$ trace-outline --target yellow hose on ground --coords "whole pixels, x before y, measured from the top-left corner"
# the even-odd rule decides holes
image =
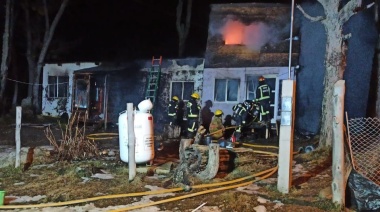
[[[278,167],[277,166],[271,169],[274,169],[268,174],[258,179],[257,179],[247,182],[235,185],[231,185],[231,186],[217,188],[198,192],[181,196],[176,197],[162,200],[154,202],[146,203],[139,205],[131,206],[129,207],[112,210],[109,212],[116,212],[132,210],[146,207],[160,204],[175,201],[184,199],[201,195],[215,192],[220,191],[236,188],[240,187],[247,186],[253,183],[267,178],[273,174],[277,171]]]
[[[105,140],[112,139],[118,136],[118,133],[96,133],[94,134],[90,134],[86,136],[88,139],[96,141],[94,140]],[[107,136],[105,137],[100,137],[102,136]]]
[[[181,187],[170,189],[166,189],[151,191],[123,194],[107,195],[103,196],[88,198],[63,202],[53,203],[40,204],[30,205],[8,205],[0,206],[0,209],[14,209],[35,208],[52,207],[63,206],[81,203],[95,201],[105,199],[112,199],[117,198],[130,197],[150,195],[161,194],[173,192],[182,191],[185,189]],[[275,169],[278,169],[275,167],[270,169],[248,176],[230,181],[216,183],[196,185],[191,188],[195,189],[213,187],[220,186],[242,181],[248,179],[265,174],[269,172],[271,172]]]
[[[123,194],[107,195],[82,199],[78,200],[73,200],[64,202],[50,203],[41,204],[27,205],[6,205],[0,206],[0,210],[3,209],[15,209],[36,208],[53,207],[70,205],[75,204],[94,201],[105,199],[112,199],[117,198],[130,197],[150,195],[160,194],[181,191],[185,189],[181,187],[177,187],[179,188],[166,189],[151,191]],[[226,185],[245,180],[262,175],[277,169],[276,167],[270,169],[259,172],[252,175],[237,179],[229,181],[216,183],[196,185],[191,187],[195,189],[213,187]],[[263,151],[255,151],[256,153],[272,155],[278,155],[275,153],[267,152]]]
[[[278,149],[279,147],[278,146],[264,145],[259,145],[251,144],[243,143],[243,146],[246,146],[260,148],[265,148]]]

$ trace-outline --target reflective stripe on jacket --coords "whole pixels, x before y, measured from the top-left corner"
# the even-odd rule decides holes
[[[198,117],[199,115],[199,114],[201,107],[197,104],[196,100],[192,99],[187,102],[187,117],[194,118]]]
[[[271,98],[270,97],[270,87],[266,84],[262,85],[261,85],[257,88],[259,92],[258,91],[258,96],[255,98],[259,101],[267,99]]]

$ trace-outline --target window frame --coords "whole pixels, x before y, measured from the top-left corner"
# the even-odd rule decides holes
[[[52,99],[63,98],[68,98],[69,96],[69,76],[48,76],[48,80],[47,93],[48,98]],[[61,86],[65,86],[64,88]]]
[[[239,102],[240,92],[240,83],[241,79],[239,78],[215,78],[214,81],[214,89],[213,93],[214,97],[214,102],[223,103],[234,103]],[[224,96],[224,100],[222,101],[216,99],[217,95],[216,94],[216,88],[217,80],[225,80],[225,87]],[[232,81],[230,80],[235,80],[237,81],[236,100],[230,101],[228,99],[228,95],[229,81]]]
[[[189,99],[189,97],[184,98],[185,83],[192,83],[193,85],[193,87],[191,93],[193,93],[195,88],[195,81],[171,81],[170,84],[170,99],[172,98],[173,94],[173,83],[182,83],[181,91],[181,95],[176,95],[183,101],[188,101]]]

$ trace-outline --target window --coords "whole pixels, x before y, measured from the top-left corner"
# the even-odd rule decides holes
[[[183,100],[187,100],[189,99],[191,94],[193,93],[194,89],[194,82],[172,82],[171,85],[171,96],[177,96],[181,99]]]
[[[50,98],[67,97],[68,97],[68,87],[69,77],[67,76],[49,76],[48,79],[48,94]]]
[[[239,79],[215,79],[214,95],[216,103],[217,102],[234,102],[238,101],[239,85]]]
[[[87,89],[88,81],[84,79],[78,79],[76,80],[75,93],[75,97],[74,101],[75,103],[75,107],[80,108],[87,108],[88,106],[88,100]]]
[[[256,90],[258,86],[258,80],[259,76],[247,76],[246,79],[247,79],[247,83],[246,88],[247,86],[247,92],[246,99],[251,100],[255,100],[256,98]]]

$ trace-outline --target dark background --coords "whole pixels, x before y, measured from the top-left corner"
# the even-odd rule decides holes
[[[51,62],[59,60],[66,61],[115,61],[135,59],[143,59],[150,58],[154,55],[158,56],[161,55],[166,58],[178,57],[178,34],[176,30],[176,9],[178,0],[165,0],[161,1],[147,0],[132,0],[128,1],[122,0],[71,0],[61,19],[54,37],[61,45],[57,44],[56,48],[52,45],[50,54],[47,56],[46,60]],[[215,1],[207,0],[194,0],[193,3],[191,24],[185,51],[185,57],[203,57],[206,45],[208,30],[208,21],[210,9],[210,4],[223,3],[228,3],[232,1],[220,0]],[[269,3],[274,2],[291,3],[290,0],[279,0],[275,1],[236,1],[239,2],[264,2]]]

